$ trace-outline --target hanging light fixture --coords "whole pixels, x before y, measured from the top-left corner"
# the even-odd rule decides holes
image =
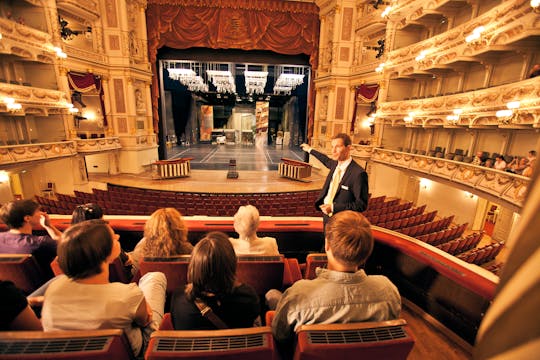
[[[184,85],[188,88],[189,91],[198,92],[208,92],[208,85],[206,85],[202,77],[197,75],[197,73],[192,69],[193,65],[191,62],[173,62],[169,63],[165,63],[169,74],[169,78],[180,81]]]
[[[246,92],[249,94],[264,94],[265,89],[267,80],[268,72],[264,71],[250,71],[246,70],[244,72]]]
[[[274,94],[290,94],[297,86],[302,84],[305,75],[303,66],[281,66],[277,65],[275,71],[277,78],[274,88]]]

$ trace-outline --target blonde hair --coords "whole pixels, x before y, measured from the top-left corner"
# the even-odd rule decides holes
[[[244,206],[240,206],[238,210],[234,216],[234,227],[236,232],[241,236],[248,236],[254,234],[258,228],[259,224],[259,213],[256,207],[252,205],[248,205]]]
[[[145,225],[144,232],[145,241],[144,256],[153,257],[165,257],[184,254],[185,252],[181,249],[185,249],[187,241],[187,235],[188,231],[186,226],[179,211],[173,208],[162,208],[153,212]]]

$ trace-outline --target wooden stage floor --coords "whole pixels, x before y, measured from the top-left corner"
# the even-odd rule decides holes
[[[238,179],[227,179],[227,170],[192,170],[190,177],[170,179],[154,179],[151,172],[133,175],[133,174],[110,175],[106,174],[89,174],[90,188],[84,191],[91,190],[91,187],[104,189],[104,184],[109,183],[117,185],[159,190],[193,192],[224,193],[260,193],[317,190],[321,189],[327,175],[322,175],[320,171],[314,169],[308,182],[297,181],[279,176],[278,171],[264,171],[238,170],[239,175]]]

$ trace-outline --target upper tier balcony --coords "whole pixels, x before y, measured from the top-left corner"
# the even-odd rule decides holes
[[[515,211],[519,211],[523,205],[527,189],[530,183],[530,178],[511,173],[457,161],[378,148],[374,148],[372,153],[371,160],[377,163],[413,172],[420,176],[449,181],[456,187],[503,203]]]
[[[121,148],[120,140],[116,137],[106,137],[108,138],[90,139],[80,139],[58,142],[0,146],[0,167],[18,166],[20,163],[31,162],[38,162],[54,160],[61,158],[74,156],[78,154],[83,155],[90,155],[95,153],[99,153],[117,150]]]
[[[422,41],[388,52],[385,61],[385,73],[393,78],[421,76],[439,71],[446,71],[450,68],[456,69],[465,63],[476,62],[481,63],[493,61],[503,54],[511,52],[534,52],[538,47],[538,37],[540,33],[540,28],[536,25],[540,15],[531,10],[529,1],[522,1],[516,2],[508,1],[473,19],[450,30]],[[414,13],[410,14],[410,17],[418,17],[420,13],[429,11],[423,8]],[[397,29],[402,28],[407,25],[407,20],[397,23]],[[396,15],[392,15],[392,21]]]
[[[33,114],[43,116],[47,116],[53,114],[66,114],[68,111],[68,103],[70,103],[65,93],[61,91],[13,84],[3,83],[0,82],[0,113],[12,113],[18,115]],[[20,105],[19,109],[9,107],[9,102]]]
[[[0,32],[2,36],[0,39],[0,54],[12,55],[28,61],[33,61],[50,64],[54,63],[57,54],[51,42],[51,35],[22,24],[20,24],[12,20],[0,17]]]
[[[83,1],[71,0],[56,0],[57,8],[62,11],[68,13],[72,17],[76,19],[81,23],[90,22],[94,21],[100,18],[99,5],[97,0],[87,0]]]
[[[515,83],[450,95],[420,99],[386,102],[380,104],[377,113],[377,123],[391,124],[393,126],[424,127],[440,127],[498,128],[528,129],[540,127],[540,83],[536,77]],[[504,116],[498,116],[500,110],[508,111]],[[460,113],[455,117],[454,110]]]

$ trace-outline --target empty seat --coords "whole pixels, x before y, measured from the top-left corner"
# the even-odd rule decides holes
[[[414,344],[414,338],[407,328],[405,320],[400,319],[391,321],[351,323],[345,324],[326,324],[304,325],[298,329],[296,346],[294,358],[298,360],[333,359],[360,359],[364,360],[377,359],[406,359]]]
[[[217,359],[262,360],[275,358],[275,347],[270,326],[249,328],[218,330],[190,331],[157,331],[152,334],[145,356],[146,360],[175,359],[187,358],[192,359]]]
[[[0,254],[0,279],[12,281],[17,287],[27,294],[31,293],[51,277],[44,273],[42,269],[35,259],[31,254]]]
[[[167,294],[172,294],[175,290],[183,288],[187,282],[187,270],[191,256],[189,255],[182,255],[178,256],[161,258],[152,258],[146,257],[142,259],[139,265],[139,270],[142,276],[143,275],[147,274],[145,273],[158,271],[164,273],[167,279]]]
[[[31,331],[0,332],[0,345],[1,353],[0,358],[7,359],[27,360],[31,359],[50,360],[80,359],[89,360],[107,360],[111,359],[118,360],[128,360],[134,358],[130,345],[122,330],[118,329],[104,330],[64,331],[47,332]]]
[[[283,285],[285,263],[283,255],[275,256],[268,256],[240,255],[238,257],[237,272],[236,274],[239,281],[250,285],[254,288],[258,295],[264,295],[269,289],[282,289]]]
[[[327,263],[327,258],[326,254],[320,253],[316,254],[308,254],[306,258],[306,267],[304,275],[305,280],[306,279],[314,279],[316,276],[316,268],[319,267],[326,267]]]

